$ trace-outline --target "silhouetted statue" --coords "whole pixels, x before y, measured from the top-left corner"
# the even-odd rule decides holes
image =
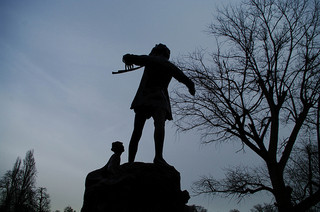
[[[123,142],[117,141],[112,143],[112,147],[111,149],[114,153],[110,158],[108,162],[105,167],[106,171],[106,172],[114,174],[119,168],[121,160],[121,155],[124,151],[124,147],[122,143]]]
[[[111,149],[114,153],[110,158],[109,160],[105,166],[97,170],[90,172],[87,176],[85,182],[85,188],[93,187],[98,184],[103,180],[107,178],[107,176],[115,174],[119,169],[120,165],[121,155],[124,151],[124,147],[122,143],[123,142],[117,141],[112,143],[112,147]],[[114,182],[109,182],[112,183]]]
[[[135,112],[134,128],[129,145],[129,163],[134,162],[138,147],[138,144],[141,137],[144,125],[147,119],[152,117],[154,121],[154,128],[155,154],[154,163],[167,164],[163,157],[163,148],[165,132],[165,120],[172,120],[172,115],[168,91],[168,86],[172,78],[173,77],[188,87],[190,94],[194,95],[195,93],[194,83],[177,67],[169,61],[170,51],[164,44],[159,44],[154,47],[149,55],[137,55],[127,54],[123,56],[123,61],[127,67],[131,68],[135,65],[141,66],[145,66],[144,72],[136,95],[132,103],[131,107]]]

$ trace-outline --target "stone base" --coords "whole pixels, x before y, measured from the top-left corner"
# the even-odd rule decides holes
[[[121,165],[116,173],[104,173],[103,169],[99,169],[89,173],[86,179],[86,186],[83,206],[81,211],[84,212],[165,212],[181,212],[185,211],[186,205],[190,197],[187,191],[181,191],[180,182],[180,174],[174,167],[147,163],[136,162],[134,163]]]

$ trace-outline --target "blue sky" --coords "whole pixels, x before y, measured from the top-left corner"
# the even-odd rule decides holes
[[[0,172],[1,176],[12,167],[17,157],[23,157],[29,149],[34,149],[38,173],[37,186],[46,187],[51,197],[52,210],[60,210],[69,205],[79,212],[82,205],[85,178],[87,173],[104,165],[111,155],[111,143],[116,140],[122,141],[127,149],[133,125],[134,113],[129,108],[139,83],[143,71],[138,71],[120,75],[111,75],[112,71],[123,69],[122,56],[127,53],[148,54],[154,45],[161,42],[167,45],[171,50],[173,60],[200,48],[214,50],[214,38],[205,32],[207,25],[211,23],[216,6],[239,2],[236,0],[218,1],[201,0],[197,1],[185,0],[175,0],[149,1],[145,0],[123,1],[45,0],[34,1],[2,0],[0,4],[0,99]],[[200,145],[198,132],[178,134],[172,122],[167,122],[164,158],[181,173],[182,188],[191,191],[189,186],[201,176],[210,174],[216,177],[223,177],[223,167],[251,163],[257,158],[248,150],[245,155],[241,152],[235,153],[242,147],[237,144]],[[261,196],[247,200],[238,204],[236,200],[212,199],[203,196],[190,198],[189,204],[203,205],[209,212],[228,211],[234,207],[246,212],[254,205],[261,202]],[[151,162],[154,156],[153,133],[153,123],[149,120],[146,125],[137,156],[138,161]],[[122,156],[122,163],[127,162],[127,151]],[[173,80],[172,85],[177,82]]]

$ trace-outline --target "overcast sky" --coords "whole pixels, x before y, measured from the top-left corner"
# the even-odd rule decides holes
[[[199,48],[214,50],[214,39],[205,32],[208,25],[213,19],[216,6],[238,3],[238,0],[163,0],[159,1],[143,0],[86,1],[82,0],[40,0],[36,1],[0,0],[0,7],[0,148],[0,172],[1,176],[12,167],[17,157],[23,158],[28,150],[33,149],[38,172],[37,186],[46,187],[51,198],[51,210],[62,210],[68,205],[80,212],[84,189],[84,181],[87,173],[105,165],[112,153],[110,150],[112,141],[123,141],[126,151],[122,156],[122,163],[127,162],[127,149],[133,126],[134,112],[129,109],[132,100],[136,91],[142,74],[142,70],[120,75],[111,75],[112,71],[123,69],[122,56],[127,53],[148,54],[153,46],[158,43],[165,43],[171,50],[172,61]],[[190,186],[202,176],[210,174],[216,177],[223,177],[223,168],[235,165],[251,163],[258,160],[250,151],[236,153],[242,146],[235,144],[201,145],[198,132],[178,134],[172,122],[167,122],[164,155],[165,159],[181,173],[182,188],[191,191]],[[228,212],[235,207],[241,211],[249,211],[256,203],[263,203],[261,196],[247,200],[238,204],[236,200],[222,199],[211,199],[204,196],[190,198],[189,204],[203,205],[210,212]],[[154,156],[153,133],[153,122],[148,120],[140,144],[136,160],[144,162],[152,162]],[[173,85],[178,82],[172,80]]]

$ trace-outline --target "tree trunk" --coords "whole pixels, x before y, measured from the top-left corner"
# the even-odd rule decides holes
[[[292,190],[290,187],[286,187],[284,182],[283,175],[283,171],[280,170],[279,165],[277,162],[268,162],[267,165],[273,189],[273,193],[276,201],[276,206],[278,207],[278,211],[280,212],[284,212],[293,211],[293,206],[291,202],[291,194]]]

